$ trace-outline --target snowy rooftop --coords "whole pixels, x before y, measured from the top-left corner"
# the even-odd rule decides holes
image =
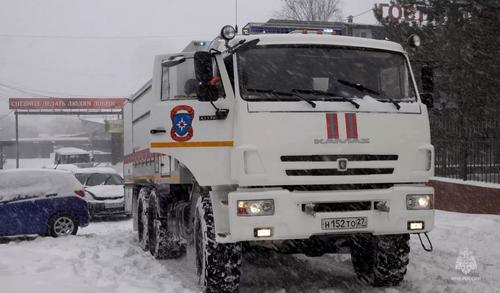
[[[64,147],[66,148],[62,148],[55,150],[55,153],[62,155],[78,155],[89,154],[89,152],[85,150],[77,148],[69,147]]]

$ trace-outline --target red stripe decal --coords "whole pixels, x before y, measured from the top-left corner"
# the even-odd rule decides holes
[[[357,122],[356,113],[345,113],[346,132],[348,140],[349,139],[357,139],[358,137]]]
[[[331,123],[331,118],[332,118],[330,113],[326,113],[326,117],[327,133],[327,138],[330,139],[332,138],[331,125],[330,127]]]
[[[356,113],[352,113],[351,115],[352,119],[352,123],[353,127],[352,128],[353,138],[357,139],[358,137],[357,120]]]
[[[337,114],[338,113],[334,113],[333,115],[334,123],[334,138],[337,139],[339,138],[338,120]]]
[[[346,131],[347,138],[351,138],[351,132],[350,117],[350,113],[345,113],[345,117]]]

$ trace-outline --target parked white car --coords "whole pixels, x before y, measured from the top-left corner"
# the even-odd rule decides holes
[[[119,215],[125,215],[124,200],[124,190],[123,179],[113,168],[82,168],[74,171],[75,177],[85,186],[85,198],[89,205],[89,209],[92,217]]]

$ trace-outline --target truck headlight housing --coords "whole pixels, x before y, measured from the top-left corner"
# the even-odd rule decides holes
[[[274,214],[274,200],[270,199],[265,200],[241,200],[237,201],[237,216],[268,216]]]
[[[235,28],[230,25],[225,25],[221,30],[221,34],[220,32],[221,37],[227,41],[231,40],[235,37],[237,33]]]
[[[408,210],[423,210],[432,209],[433,207],[433,195],[427,195],[407,195],[406,200],[406,205]]]

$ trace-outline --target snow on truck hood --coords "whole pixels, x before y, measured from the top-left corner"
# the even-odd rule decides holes
[[[84,189],[92,194],[96,198],[102,199],[107,198],[119,198],[124,197],[124,186],[122,185],[99,185],[95,186],[88,186]]]

